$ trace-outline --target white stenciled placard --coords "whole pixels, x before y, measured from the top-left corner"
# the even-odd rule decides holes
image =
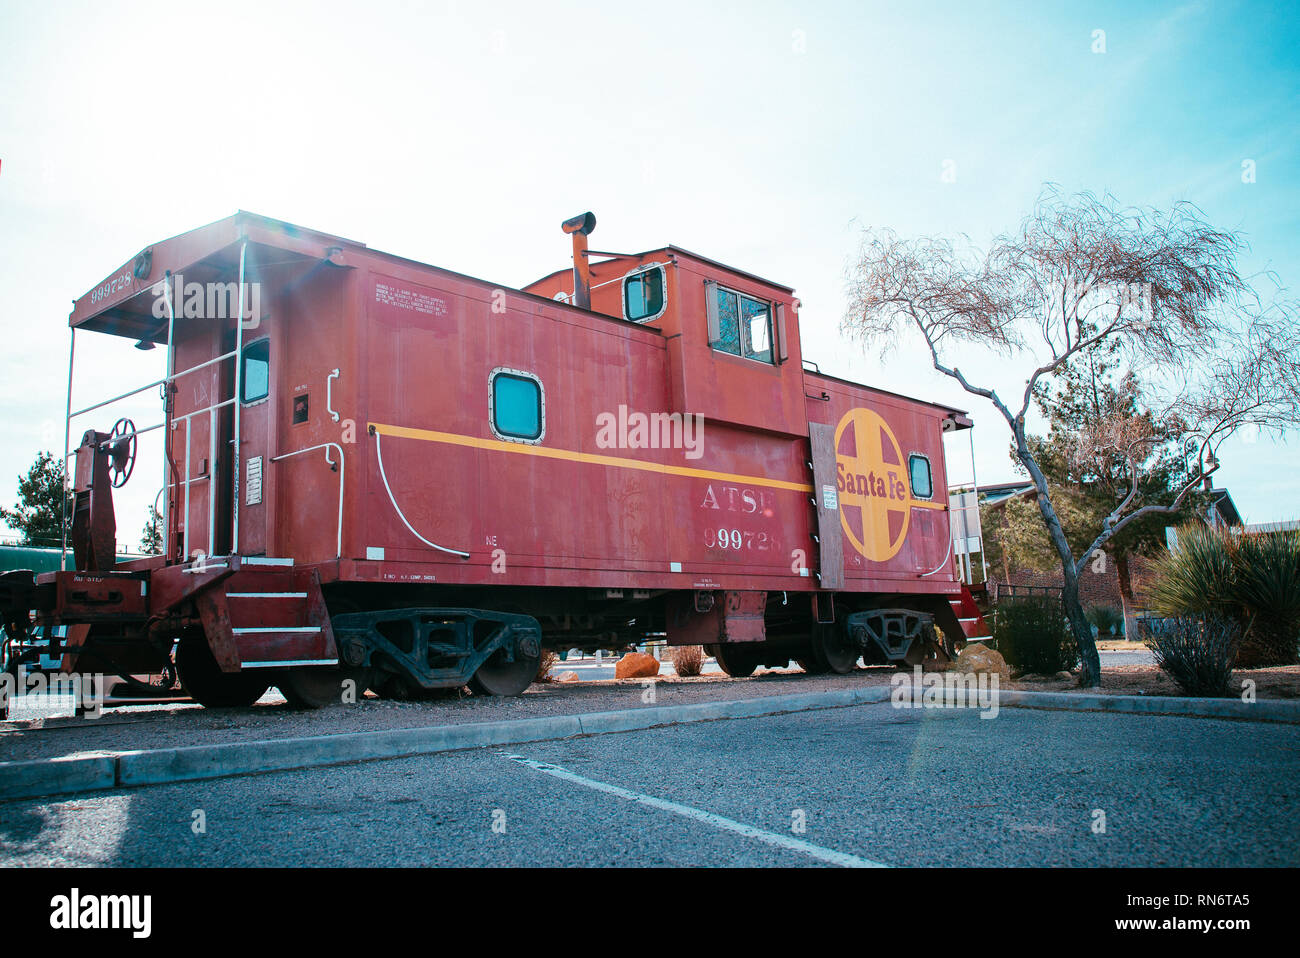
[[[245,481],[246,495],[246,505],[260,504],[262,500],[262,470],[263,460],[261,456],[249,458],[246,462],[246,477]]]
[[[822,486],[823,508],[830,511],[838,510],[838,498],[836,486],[825,484]]]

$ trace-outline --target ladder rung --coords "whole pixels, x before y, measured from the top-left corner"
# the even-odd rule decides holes
[[[231,592],[226,595],[231,598],[307,598],[308,592]]]
[[[251,634],[279,634],[284,633],[309,634],[321,632],[321,626],[306,626],[304,627],[254,627],[232,628],[232,634],[238,635]]]
[[[272,661],[241,662],[241,669],[268,668],[280,668],[302,666],[326,666],[338,664],[338,658],[333,659]]]

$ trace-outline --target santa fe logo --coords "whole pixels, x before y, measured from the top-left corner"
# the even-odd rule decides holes
[[[870,561],[883,562],[898,554],[906,535],[909,523],[912,498],[903,457],[894,435],[883,419],[871,410],[857,408],[849,411],[840,420],[835,435],[837,462],[837,485],[841,523],[845,533],[857,551]]]

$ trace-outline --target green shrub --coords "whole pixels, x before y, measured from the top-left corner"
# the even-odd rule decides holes
[[[1177,551],[1163,553],[1153,565],[1154,581],[1150,594],[1151,607],[1169,617],[1220,618],[1235,623],[1241,636],[1236,666],[1241,668],[1294,664],[1299,660],[1297,643],[1300,638],[1300,531],[1244,534],[1198,526],[1180,528]]]
[[[1010,600],[997,603],[994,632],[998,650],[1013,670],[1019,673],[1051,674],[1072,669],[1078,662],[1077,646],[1067,627],[1059,599],[1034,597]]]
[[[1239,624],[1232,620],[1210,616],[1203,619],[1184,617],[1150,620],[1144,624],[1144,642],[1152,651],[1157,665],[1169,675],[1187,695],[1225,697],[1233,694],[1230,688],[1233,663],[1238,654],[1241,637]]]
[[[1124,622],[1122,613],[1111,605],[1098,605],[1087,610],[1086,615],[1088,620],[1098,631],[1098,635],[1116,635],[1122,633]]]

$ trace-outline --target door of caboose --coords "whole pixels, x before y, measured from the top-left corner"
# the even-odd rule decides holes
[[[271,340],[265,336],[250,340],[246,339],[242,349],[239,412],[239,468],[237,528],[237,552],[243,555],[265,555],[267,551],[267,497],[270,490],[269,434],[271,425],[272,385]]]
[[[262,336],[244,341],[239,359],[238,403],[223,407],[219,422],[219,491],[216,507],[216,554],[265,555],[267,548],[267,475],[271,406],[270,338]],[[233,364],[225,363],[221,398],[228,399],[236,392],[236,370]],[[235,334],[232,329],[223,343],[223,353],[235,349]],[[235,450],[236,430],[238,434],[239,455],[236,463]]]

